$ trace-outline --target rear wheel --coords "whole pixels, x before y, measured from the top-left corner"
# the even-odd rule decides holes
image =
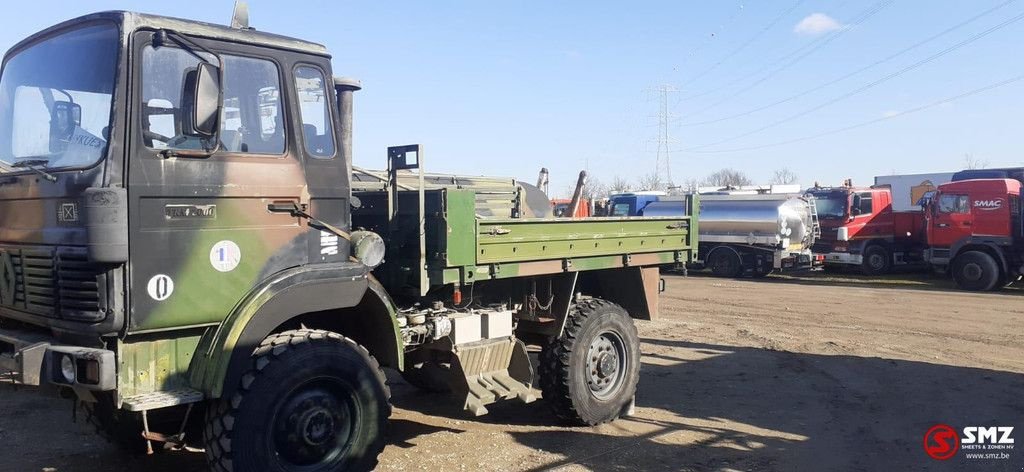
[[[867,246],[864,252],[861,268],[863,273],[870,276],[886,274],[891,269],[892,257],[890,253],[885,247],[878,245]]]
[[[639,339],[633,321],[622,307],[604,300],[590,299],[576,304],[570,312],[563,335],[549,343],[541,352],[539,369],[540,383],[544,398],[558,417],[575,424],[596,425],[614,420],[628,412],[633,400],[639,379],[640,361]]]
[[[236,393],[211,405],[208,412],[205,434],[206,449],[211,469],[220,472],[257,470],[281,472],[292,471],[372,470],[384,445],[384,434],[391,409],[385,378],[376,361],[363,347],[336,333],[317,330],[301,329],[276,334],[265,339],[253,354],[251,368],[243,377]]]
[[[720,277],[739,277],[742,272],[742,261],[739,254],[733,250],[726,247],[721,249],[713,250],[707,262],[707,264],[711,269],[713,275]]]
[[[966,251],[955,258],[952,263],[952,276],[960,289],[975,291],[988,291],[997,287],[1001,279],[999,268],[994,258],[988,254],[980,251]]]

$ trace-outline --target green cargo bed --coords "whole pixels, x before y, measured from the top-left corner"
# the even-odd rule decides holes
[[[536,218],[514,218],[520,199],[516,194],[508,194],[510,215],[483,216],[477,208],[483,200],[474,190],[441,188],[423,191],[422,216],[417,191],[400,191],[394,215],[390,217],[387,191],[356,192],[363,205],[353,212],[353,225],[380,233],[389,242],[386,262],[374,272],[388,288],[423,294],[448,284],[465,285],[484,280],[625,267],[639,267],[692,262],[696,258],[697,239],[696,219],[691,216],[678,217]],[[686,208],[699,208],[692,199]]]

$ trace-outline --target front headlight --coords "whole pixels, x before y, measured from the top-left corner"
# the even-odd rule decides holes
[[[75,359],[70,355],[62,355],[60,362],[60,370],[64,381],[69,384],[75,383],[76,378],[76,372]]]
[[[359,261],[372,269],[378,266],[383,262],[386,251],[386,245],[381,237],[372,231],[353,231],[350,235],[352,254]]]

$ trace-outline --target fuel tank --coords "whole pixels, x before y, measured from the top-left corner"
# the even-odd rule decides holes
[[[699,236],[701,242],[713,242],[769,246],[796,251],[803,251],[813,245],[815,239],[814,228],[815,223],[813,202],[810,197],[794,194],[734,194],[730,195],[700,195]],[[671,196],[650,204],[644,209],[643,216],[667,216],[678,215],[685,211],[684,202]]]

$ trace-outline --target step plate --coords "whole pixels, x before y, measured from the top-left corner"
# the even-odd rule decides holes
[[[122,408],[128,411],[143,411],[188,404],[200,402],[205,398],[203,393],[197,390],[187,389],[181,389],[141,394],[123,398],[122,401]]]
[[[465,394],[464,408],[476,416],[481,416],[488,412],[486,406],[501,400],[518,399],[526,404],[538,399],[532,387],[533,371],[525,346],[519,340],[510,337],[465,345],[458,345],[453,348],[453,371],[458,372],[455,391]]]

